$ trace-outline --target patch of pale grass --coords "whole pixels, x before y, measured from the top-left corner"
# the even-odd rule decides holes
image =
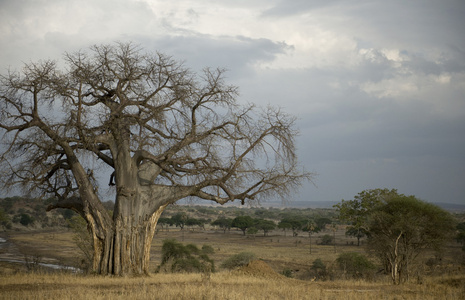
[[[395,286],[389,284],[357,281],[309,282],[281,277],[276,279],[242,275],[232,272],[213,273],[208,281],[200,274],[156,274],[149,277],[130,278],[82,276],[63,274],[18,274],[6,276],[0,276],[0,299],[232,299],[350,299],[364,300],[383,299],[464,299],[465,293],[465,276],[459,276],[443,278],[430,278],[423,284],[410,284]]]

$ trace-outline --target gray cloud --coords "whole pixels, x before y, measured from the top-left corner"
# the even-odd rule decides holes
[[[146,51],[160,51],[184,61],[186,65],[197,71],[205,67],[223,67],[228,69],[228,81],[240,87],[242,101],[276,105],[297,116],[301,134],[298,140],[300,159],[304,168],[321,174],[316,178],[317,189],[309,183],[294,198],[302,200],[332,200],[349,199],[363,189],[381,187],[398,188],[401,193],[413,194],[430,201],[463,203],[465,168],[465,97],[465,41],[462,37],[465,26],[463,1],[383,1],[253,1],[233,1],[198,3],[155,0],[151,1],[19,1],[7,0],[0,2],[0,69],[3,74],[8,65],[17,68],[24,62],[50,58],[59,60],[65,51],[75,51],[96,43],[109,43],[117,40],[138,42]]]
[[[306,13],[313,10],[322,8],[331,7],[341,2],[341,0],[329,0],[325,1],[311,0],[299,0],[289,1],[281,0],[273,7],[264,11],[261,16],[268,17],[285,17],[293,15]]]
[[[277,54],[284,53],[289,46],[282,42],[274,42],[268,39],[261,38],[255,39],[242,36],[223,36],[215,37],[208,35],[195,35],[191,34],[186,36],[177,36],[158,39],[154,41],[143,41],[151,48],[157,49],[166,53],[176,53],[176,58],[185,60],[186,64],[197,70],[207,67],[217,67],[229,69],[229,76],[239,76],[244,75],[243,72],[251,72],[250,68],[253,64],[261,62],[271,61],[275,58]]]

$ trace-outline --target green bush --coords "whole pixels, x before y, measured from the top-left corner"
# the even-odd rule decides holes
[[[184,247],[186,247],[186,249],[189,253],[190,254],[198,254],[199,252],[199,250],[197,246],[193,244],[188,244]]]
[[[173,239],[168,239],[163,241],[162,250],[162,260],[159,269],[163,266],[168,265],[168,269],[172,272],[215,272],[214,260],[210,259],[204,249],[208,249],[211,248],[210,254],[214,253],[211,246],[204,245],[201,252],[196,245],[192,244],[184,245]]]
[[[191,256],[189,257],[176,259],[173,263],[171,269],[174,272],[201,272],[203,269],[203,264],[196,258]]]
[[[34,219],[30,215],[26,213],[22,213],[20,216],[19,223],[25,226],[28,226],[34,223]]]
[[[327,234],[326,234],[320,237],[320,244],[323,245],[329,245],[333,244],[333,237],[331,235]]]
[[[347,253],[343,253],[338,257],[336,261],[340,269],[345,272],[343,273],[350,276],[354,278],[361,278],[371,276],[376,268],[374,264],[370,261],[363,255],[359,253],[353,252],[349,252]]]
[[[310,269],[313,271],[313,275],[314,275],[316,279],[326,279],[328,274],[326,267],[326,266],[323,261],[319,258],[314,260]]]
[[[320,258],[316,259],[315,259],[312,264],[311,269],[314,270],[324,270],[324,271],[326,270],[326,266]]]
[[[162,250],[162,258],[161,265],[167,263],[170,259],[175,260],[189,255],[189,252],[187,248],[180,243],[178,242],[174,239],[168,239],[163,241]]]
[[[286,270],[285,268],[282,272],[282,275],[287,276],[285,277],[291,278],[293,277],[293,273],[291,269],[286,268]]]
[[[246,265],[250,262],[256,258],[255,254],[248,252],[242,252],[240,253],[232,256],[226,260],[222,263],[221,267],[227,269],[234,269],[234,268]]]

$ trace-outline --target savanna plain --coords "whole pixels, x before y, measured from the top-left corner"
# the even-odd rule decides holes
[[[400,285],[392,285],[389,275],[377,271],[368,276],[352,277],[337,268],[336,260],[341,253],[354,252],[366,254],[363,245],[357,246],[353,238],[345,236],[345,226],[325,230],[312,235],[302,232],[295,236],[290,232],[275,229],[264,236],[263,231],[249,236],[235,229],[226,231],[207,225],[204,229],[195,227],[180,229],[173,226],[157,230],[151,250],[152,275],[142,277],[116,277],[85,274],[75,269],[55,270],[45,267],[47,263],[65,266],[79,266],[82,257],[73,231],[64,227],[56,228],[32,228],[0,232],[0,237],[4,242],[0,249],[0,299],[371,299],[465,299],[465,277],[464,254],[459,244],[452,241],[446,246],[441,258],[433,260],[434,254],[426,252],[421,262],[413,268],[408,281]],[[174,239],[182,244],[209,245],[214,251],[210,256],[215,263],[216,272],[185,273],[156,272],[161,261],[163,241],[167,239]],[[242,252],[254,253],[257,258],[248,264],[231,270],[219,267],[229,257]],[[319,276],[312,267],[316,259],[326,266],[326,276]],[[320,242],[323,235],[332,235],[336,242],[325,246]]]

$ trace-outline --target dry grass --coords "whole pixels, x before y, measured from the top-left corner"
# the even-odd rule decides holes
[[[310,253],[308,236],[304,235],[297,237],[278,235],[272,235],[265,237],[261,235],[254,237],[246,236],[245,238],[241,233],[233,231],[229,233],[213,232],[207,233],[199,231],[183,233],[177,230],[172,230],[168,231],[160,231],[155,237],[152,246],[152,257],[155,262],[159,262],[163,239],[174,238],[185,243],[193,243],[199,245],[207,244],[213,247],[216,253],[211,256],[215,261],[216,265],[220,265],[223,261],[233,255],[243,252],[248,252],[255,253],[258,257],[271,265],[276,271],[280,272],[285,268],[297,269],[305,268],[309,268],[314,260],[318,258],[322,259],[327,264],[331,264],[342,251],[363,251],[363,248],[355,246],[336,247],[336,253],[333,246],[329,246],[315,245],[316,237],[313,237],[312,253]],[[347,239],[342,230],[340,238]]]
[[[263,275],[243,274],[236,272],[222,272],[213,274],[210,279],[203,278],[201,274],[157,274],[150,277],[134,278],[99,277],[57,274],[19,274],[7,276],[0,276],[0,299],[361,299],[408,299],[465,299],[465,277],[461,276],[438,278],[431,278],[423,285],[413,285],[409,284],[398,286],[360,281],[341,281],[317,283],[313,282],[296,280],[283,277],[272,278]]]
[[[422,283],[391,286],[388,276],[371,282],[360,280],[317,281],[290,279],[279,274],[285,267],[301,273],[309,268],[315,259],[320,258],[329,266],[342,251],[363,251],[363,248],[347,245],[342,232],[338,234],[339,243],[335,251],[333,246],[312,245],[312,254],[309,253],[308,236],[294,237],[278,235],[267,237],[245,237],[235,232],[224,234],[220,232],[181,232],[175,229],[168,232],[160,232],[155,236],[152,248],[152,266],[154,270],[159,263],[162,241],[167,238],[174,238],[185,243],[193,243],[199,246],[207,244],[213,247],[216,252],[212,256],[217,266],[232,255],[245,251],[252,252],[268,264],[252,265],[246,268],[230,272],[222,271],[213,274],[208,278],[201,274],[154,274],[149,277],[130,278],[85,276],[77,274],[56,273],[52,274],[26,273],[17,270],[19,265],[0,263],[0,299],[358,299],[423,299],[465,299],[465,275],[463,271],[453,272],[448,275],[434,277],[428,276],[422,278]],[[30,232],[28,233],[10,233],[8,240],[12,241],[21,253],[39,254],[46,258],[65,263],[74,263],[78,252],[72,240],[72,234],[68,232]]]

